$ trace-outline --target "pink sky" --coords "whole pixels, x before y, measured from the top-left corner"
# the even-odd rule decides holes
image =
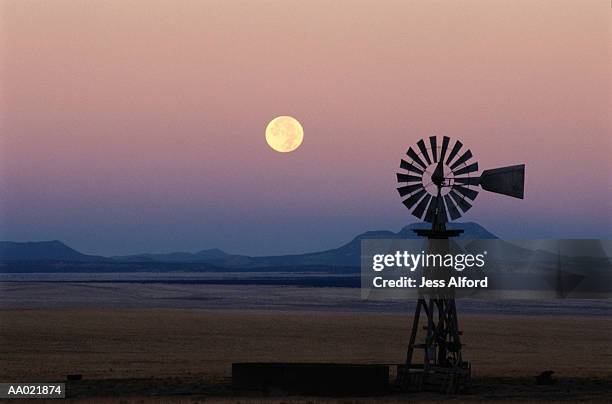
[[[257,254],[298,252],[334,247],[371,228],[396,230],[414,220],[397,195],[394,175],[403,152],[420,138],[435,134],[459,138],[471,148],[482,169],[526,162],[527,180],[525,201],[482,193],[464,219],[478,222],[502,237],[612,237],[612,50],[612,14],[609,1],[267,1],[30,1],[6,0],[1,3],[0,76],[0,145],[1,149],[0,202],[2,239],[21,240],[59,239],[85,252],[109,254],[218,247],[234,252]],[[300,120],[305,130],[304,144],[294,153],[276,154],[265,143],[264,129],[270,118],[288,114]]]

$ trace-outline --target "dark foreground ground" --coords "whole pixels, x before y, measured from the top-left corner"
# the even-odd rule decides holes
[[[392,393],[382,397],[330,399],[289,396],[280,391],[262,392],[235,391],[231,387],[231,362],[257,361],[369,363],[398,363],[403,359],[411,319],[407,315],[291,311],[232,311],[185,309],[6,309],[0,311],[0,381],[62,381],[69,374],[82,374],[83,381],[69,382],[67,391],[71,401],[80,402],[262,402],[331,402],[415,400],[442,401],[449,399],[456,402],[505,400],[528,401],[593,401],[610,402],[612,395],[612,319],[598,317],[464,315],[461,320],[465,343],[464,356],[472,362],[475,383],[468,394],[451,397],[431,393],[411,394]],[[549,386],[537,385],[534,377],[544,370],[555,370],[556,383]]]
[[[564,378],[557,380],[554,386],[537,386],[532,378],[510,377],[480,377],[475,379],[469,392],[455,396],[447,396],[435,393],[399,393],[391,391],[387,395],[372,397],[312,397],[290,396],[280,391],[264,393],[232,390],[231,385],[220,381],[213,383],[204,379],[183,377],[163,379],[117,379],[84,381],[70,383],[67,390],[70,397],[69,402],[82,403],[92,402],[111,403],[142,403],[146,402],[163,403],[244,402],[304,403],[319,403],[338,402],[343,403],[413,401],[438,402],[453,402],[457,403],[470,402],[512,401],[531,402],[610,402],[610,381],[586,378]],[[8,400],[8,402],[24,402],[24,400]],[[108,394],[100,395],[100,391],[107,391]],[[30,400],[39,403],[45,400]],[[57,404],[57,400],[46,400]]]

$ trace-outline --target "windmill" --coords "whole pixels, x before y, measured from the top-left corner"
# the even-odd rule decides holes
[[[460,235],[463,229],[446,229],[446,223],[459,218],[470,209],[480,189],[521,199],[524,197],[524,164],[484,170],[479,176],[479,164],[474,161],[471,150],[463,150],[463,143],[457,139],[450,148],[451,139],[444,135],[441,140],[436,136],[430,136],[427,143],[425,139],[418,140],[415,147],[410,147],[400,165],[401,172],[397,172],[397,180],[400,185],[397,189],[405,205],[414,216],[431,224],[431,229],[415,229],[417,235],[433,240],[445,240]],[[470,364],[462,359],[462,348],[455,301],[452,296],[421,295],[418,299],[404,366],[398,368],[398,384],[403,389],[422,389],[426,385],[431,385],[446,392],[459,392],[471,379]],[[424,313],[426,335],[423,342],[417,343],[420,315]],[[423,364],[416,365],[413,360],[414,349],[423,349]]]

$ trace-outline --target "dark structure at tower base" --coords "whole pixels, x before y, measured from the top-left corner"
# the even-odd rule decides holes
[[[329,363],[232,363],[232,384],[234,389],[241,390],[255,390],[267,393],[281,392],[291,394],[319,395],[332,396],[369,396],[385,394],[389,392],[389,366],[382,364],[351,364]]]

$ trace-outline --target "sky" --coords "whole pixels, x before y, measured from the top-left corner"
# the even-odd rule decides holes
[[[526,163],[525,200],[483,192],[462,220],[477,222],[502,238],[612,238],[612,14],[609,0],[493,1],[284,1],[248,0],[166,1],[156,0],[42,1],[2,0],[0,8],[0,240],[60,240],[85,253],[110,255],[146,252],[191,251],[217,247],[229,252],[256,255],[299,253],[337,247],[365,230],[396,230],[415,221],[397,195],[395,173],[406,149],[424,136],[447,135],[468,145],[482,169]],[[304,143],[293,153],[277,153],[264,142],[266,123],[280,114],[298,118],[304,129]]]

